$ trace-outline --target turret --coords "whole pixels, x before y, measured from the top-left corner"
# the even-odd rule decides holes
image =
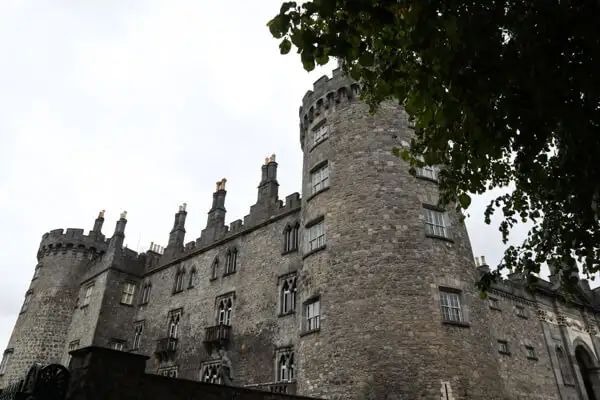
[[[226,232],[225,219],[226,214],[225,203],[226,192],[225,187],[227,180],[224,178],[216,183],[216,189],[213,195],[213,199],[212,206],[208,213],[206,228],[201,231],[201,236],[198,241],[197,245],[201,245],[213,242],[215,240],[220,237]]]
[[[188,204],[184,203],[179,207],[178,211],[175,215],[173,227],[170,233],[168,243],[164,253],[166,258],[171,258],[182,252],[184,248],[185,236],[186,231],[185,228],[185,222],[187,215],[186,209]]]
[[[107,251],[107,244],[101,230],[104,217],[101,211],[89,235],[84,235],[84,229],[57,229],[43,234],[37,255],[38,262],[36,271],[25,295],[24,302],[7,347],[13,353],[7,364],[6,373],[0,377],[0,387],[22,377],[34,362],[49,363],[56,362],[61,363],[69,326],[79,290],[79,280],[86,270],[91,261],[99,257]]]

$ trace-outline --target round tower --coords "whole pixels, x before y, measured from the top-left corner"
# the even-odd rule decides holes
[[[303,265],[299,288],[302,303],[301,336],[298,351],[298,389],[300,394],[342,399],[501,399],[501,387],[496,358],[497,350],[489,329],[489,309],[474,286],[478,275],[466,229],[454,213],[438,209],[435,170],[424,170],[421,178],[409,175],[407,163],[392,154],[392,147],[409,146],[412,133],[404,110],[394,102],[385,102],[375,116],[369,114],[367,105],[359,100],[359,85],[342,74],[338,67],[331,78],[321,77],[304,97],[300,111],[300,141],[304,153],[303,170],[302,223],[305,233],[303,240]]]
[[[0,387],[22,378],[34,362],[49,363],[61,363],[65,349],[68,330],[77,300],[79,289],[79,281],[87,265],[106,251],[107,243],[101,229],[104,219],[102,211],[96,220],[93,230],[88,235],[84,235],[84,229],[59,229],[43,234],[37,255],[38,263],[7,347],[8,355],[5,374],[0,377]]]

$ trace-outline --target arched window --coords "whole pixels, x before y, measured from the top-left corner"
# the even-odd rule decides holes
[[[217,258],[214,259],[211,269],[211,279],[216,279],[218,276],[219,263],[219,259]]]
[[[180,315],[179,313],[175,313],[171,316],[169,324],[169,338],[177,339],[178,337],[178,330],[180,319]]]
[[[287,225],[284,231],[284,253],[285,253],[297,250],[298,246],[299,228],[299,223],[294,224],[293,226]]]
[[[200,379],[204,382],[216,384],[220,384],[219,367],[221,366],[217,363],[211,363],[213,364],[208,364],[204,366],[202,374],[202,379]]]
[[[183,291],[184,280],[185,274],[185,269],[181,268],[179,268],[175,276],[175,281],[174,288],[173,292],[176,293]]]
[[[197,273],[195,268],[192,268],[191,272],[190,270],[190,275],[188,285],[188,289],[192,288],[194,287],[196,275]]]
[[[150,294],[151,292],[151,288],[152,286],[150,282],[148,282],[143,286],[141,300],[140,304],[147,304],[149,301]]]
[[[278,356],[278,373],[277,380],[280,382],[290,382],[294,380],[294,354],[292,350],[288,349],[280,352]]]
[[[219,302],[218,315],[218,324],[229,325],[231,324],[232,308],[233,305],[231,297],[221,299]]]
[[[238,249],[234,248],[233,249],[229,249],[227,252],[226,263],[224,275],[232,274],[232,273],[236,272],[237,262],[237,250]]]
[[[284,281],[281,287],[281,314],[286,314],[291,312],[295,310],[296,306],[296,276],[292,276]]]
[[[568,385],[573,384],[573,377],[567,355],[563,348],[558,344],[555,349],[560,369],[564,384]]]

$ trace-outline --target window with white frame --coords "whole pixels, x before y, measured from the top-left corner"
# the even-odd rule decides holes
[[[296,274],[293,274],[282,279],[280,283],[280,314],[286,314],[290,313],[294,311],[296,307],[296,299],[297,289],[296,285],[297,279]]]
[[[311,194],[314,194],[320,191],[329,186],[329,165],[330,164],[326,163],[310,173],[311,190]]]
[[[214,361],[212,362],[204,363],[201,369],[201,381],[208,383],[219,384],[221,383],[219,371],[221,366],[220,361]]]
[[[435,165],[425,165],[422,167],[416,167],[416,176],[419,177],[429,179],[434,181],[438,181],[439,171],[439,166]],[[424,156],[418,156],[416,157],[419,161],[424,162]]]
[[[126,282],[125,281],[121,300],[121,303],[128,305],[132,305],[134,296],[136,287],[134,283]]]
[[[145,322],[143,321],[139,321],[134,324],[134,336],[132,344],[132,350],[136,350],[140,348],[141,346],[142,336],[144,328]]]
[[[141,300],[140,304],[147,304],[149,301],[150,294],[151,292],[151,288],[152,286],[150,282],[148,282],[143,286]]]
[[[181,319],[182,309],[177,309],[179,310],[174,310],[169,313],[169,317],[168,334],[169,338],[177,339],[179,334],[179,326]]]
[[[488,302],[489,302],[489,306],[491,309],[498,310],[500,309],[499,302],[499,301],[497,298],[489,297]]]
[[[443,320],[450,322],[463,322],[463,315],[461,303],[460,292],[454,291],[440,290],[440,302]]]
[[[233,294],[225,295],[217,298],[217,325],[231,325],[232,314],[233,302]]]
[[[292,382],[295,378],[294,353],[292,348],[288,348],[284,349],[277,350],[277,376],[276,378],[277,382]]]
[[[305,331],[311,331],[316,330],[320,328],[320,299],[314,299],[305,303],[304,307],[305,319]]]
[[[24,301],[22,306],[21,313],[25,312],[28,308],[31,301],[33,295],[33,291],[31,290],[26,293]]]
[[[439,237],[448,238],[450,237],[448,217],[446,213],[441,211],[425,208],[425,226],[427,234]]]
[[[178,367],[176,366],[174,367],[160,368],[158,371],[158,375],[159,375],[171,378],[177,378],[178,376]]]
[[[328,127],[325,123],[313,131],[314,145],[315,145],[323,141],[328,138]]]
[[[110,344],[110,348],[111,348],[114,350],[120,351],[124,351],[125,346],[125,342],[124,341],[115,339],[116,340],[112,340]]]
[[[326,242],[325,230],[324,225],[324,220],[323,220],[311,225],[305,229],[306,235],[306,251],[309,252],[320,248],[325,246]]]
[[[84,298],[82,303],[82,307],[85,306],[89,305],[90,303],[94,285],[90,285],[85,288]]]
[[[6,372],[7,366],[14,352],[14,349],[8,349],[4,351],[4,352],[2,360],[0,363],[0,375],[4,375]]]

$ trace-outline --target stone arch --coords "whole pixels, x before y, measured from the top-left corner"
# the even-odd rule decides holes
[[[598,368],[598,361],[593,350],[579,337],[573,341],[573,347],[575,355],[575,359],[580,371],[583,386],[579,389],[587,394],[588,400],[600,400],[600,376]]]

